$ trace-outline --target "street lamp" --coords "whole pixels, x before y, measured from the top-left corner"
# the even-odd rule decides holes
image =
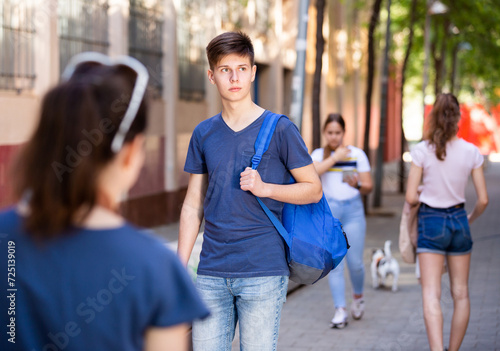
[[[423,79],[423,84],[422,88],[423,94],[423,115],[425,118],[426,93],[426,89],[428,84],[429,76],[429,67],[430,45],[430,16],[435,15],[448,13],[448,7],[442,3],[438,0],[427,0],[427,9],[425,17],[424,36],[424,50],[425,58],[424,56]]]
[[[298,33],[296,41],[296,49],[297,53],[296,64],[293,76],[292,85],[292,99],[290,116],[292,120],[297,126],[299,130],[301,130],[302,124],[303,102],[305,78],[305,67],[307,43],[308,10],[309,6],[309,0],[300,0],[299,7],[299,24]]]
[[[453,51],[453,55],[452,68],[450,89],[452,94],[458,94],[459,92],[459,86],[457,78],[459,72],[458,57],[458,53],[461,51],[468,51],[472,50],[472,47],[470,43],[466,42],[459,42],[455,47]]]

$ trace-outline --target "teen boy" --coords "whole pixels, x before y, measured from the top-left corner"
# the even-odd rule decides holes
[[[191,174],[186,197],[181,214],[178,253],[184,264],[188,261],[202,221],[205,216],[204,240],[198,269],[197,288],[211,311],[211,317],[193,325],[193,346],[195,351],[205,350],[214,351],[230,350],[237,321],[240,327],[240,350],[276,350],[281,311],[286,296],[289,273],[282,239],[256,200],[259,196],[280,219],[283,203],[305,204],[319,201],[322,195],[321,183],[299,132],[295,125],[286,118],[280,118],[270,145],[257,170],[249,168],[254,151],[254,144],[267,111],[252,102],[250,91],[256,73],[253,46],[249,37],[242,32],[227,32],[214,38],[206,48],[209,63],[208,78],[217,88],[222,100],[222,112],[200,123],[193,132],[184,170]],[[296,180],[296,184],[287,184],[291,173]]]

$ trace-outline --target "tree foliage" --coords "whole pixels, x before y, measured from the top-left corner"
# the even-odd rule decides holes
[[[434,94],[443,91],[453,91],[453,76],[454,60],[456,64],[455,71],[456,83],[462,93],[469,93],[476,101],[488,106],[500,103],[500,2],[496,0],[441,0],[448,8],[448,12],[444,14],[431,16],[431,56],[430,85],[434,87]],[[406,73],[408,84],[421,85],[421,80],[424,57],[424,26],[426,6],[426,0],[418,0],[414,36],[414,47],[408,60]],[[411,8],[411,0],[402,0],[395,4],[396,10],[392,15],[394,37],[401,36],[406,38],[408,34],[408,26]],[[398,60],[394,54],[396,50],[401,50],[400,42],[394,41],[392,60]]]

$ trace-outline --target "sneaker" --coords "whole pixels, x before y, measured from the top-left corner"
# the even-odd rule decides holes
[[[362,318],[364,312],[365,304],[363,299],[362,297],[360,298],[354,298],[351,305],[351,314],[353,318],[353,319],[358,320]]]
[[[347,325],[347,313],[345,309],[345,308],[340,307],[335,309],[335,313],[333,318],[331,322],[332,324],[332,328],[342,329],[343,328]]]

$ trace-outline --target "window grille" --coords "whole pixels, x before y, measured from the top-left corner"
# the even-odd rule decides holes
[[[63,71],[71,57],[81,52],[90,51],[95,51],[107,54],[109,46],[108,35],[108,0],[64,0],[58,2],[58,26],[59,40],[60,62],[60,72]]]
[[[205,99],[205,86],[206,66],[205,51],[206,41],[205,30],[202,24],[206,23],[205,13],[206,13],[205,1],[191,0],[183,0],[178,16],[178,53],[179,75],[179,94],[181,99],[199,101]]]
[[[35,79],[34,62],[34,44],[35,26],[34,28],[35,9],[32,1],[28,0],[2,0],[0,3],[0,89],[20,91],[33,88]]]
[[[162,0],[130,0],[129,38],[129,54],[143,63],[147,68],[150,75],[149,84],[155,94],[159,95],[162,92],[163,74],[162,60],[163,54],[162,50],[163,12]]]

